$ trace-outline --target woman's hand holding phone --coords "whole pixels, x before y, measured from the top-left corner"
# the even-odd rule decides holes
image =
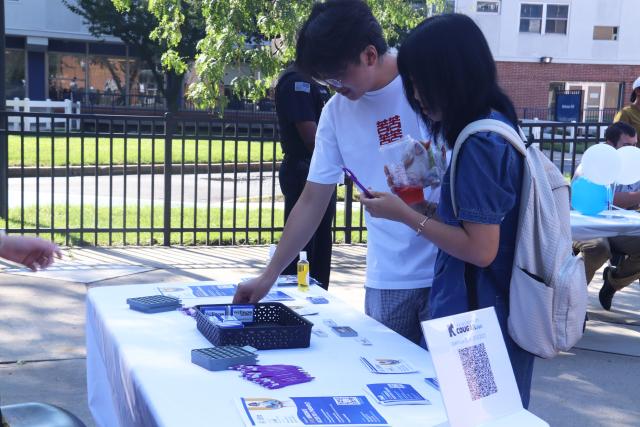
[[[350,169],[349,169],[345,167],[342,168],[347,177],[352,180],[353,184],[354,182],[360,190],[363,195],[367,198],[372,198],[374,197],[370,191],[366,188],[364,186],[357,178]]]

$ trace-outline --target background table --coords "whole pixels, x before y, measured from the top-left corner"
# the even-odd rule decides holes
[[[301,366],[317,379],[311,382],[271,391],[241,379],[235,371],[210,372],[190,362],[190,349],[212,346],[196,328],[195,320],[177,311],[154,314],[145,314],[129,310],[126,298],[156,294],[158,284],[93,288],[89,291],[87,299],[87,377],[89,406],[97,424],[104,427],[131,426],[243,426],[233,399],[239,397],[271,397],[341,395],[365,395],[364,386],[368,383],[398,382],[411,384],[433,404],[386,407],[373,403],[390,425],[397,426],[432,426],[445,422],[446,416],[440,393],[425,383],[424,377],[434,377],[435,373],[428,352],[315,286],[307,293],[299,293],[295,287],[280,287],[284,292],[301,300],[310,295],[321,295],[330,300],[329,304],[312,306],[319,309],[321,314],[307,317],[312,323],[329,334],[326,338],[311,335],[311,345],[308,349],[268,350],[259,352],[259,364],[289,364]],[[420,371],[414,374],[378,375],[370,373],[359,360],[359,356],[402,358],[413,364]],[[331,318],[338,324],[350,326],[374,345],[364,346],[352,338],[337,337],[322,321]],[[202,302],[230,303],[230,297],[184,300],[194,304]]]
[[[640,213],[635,211],[621,210],[613,210],[609,212],[604,212],[596,216],[589,216],[583,215],[576,211],[571,211],[571,222],[572,236],[573,240],[587,240],[605,237],[612,237],[624,235],[633,236],[640,236]]]

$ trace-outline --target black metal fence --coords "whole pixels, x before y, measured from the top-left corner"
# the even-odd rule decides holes
[[[4,227],[8,233],[41,235],[65,245],[164,245],[269,243],[278,240],[283,227],[283,202],[278,182],[278,170],[282,154],[280,150],[278,128],[273,115],[237,114],[223,118],[205,115],[128,116],[83,114],[76,115],[0,112],[0,148],[3,154],[0,159],[0,182],[5,193],[0,201],[6,209]],[[590,145],[601,141],[606,125],[589,123],[563,124],[524,120],[521,126],[532,142],[539,144],[565,175],[572,175],[583,151]],[[338,188],[337,214],[334,223],[334,241],[349,243],[367,241],[364,216],[351,182]]]
[[[611,123],[613,120],[615,115],[619,109],[615,108],[606,108],[602,109],[596,108],[587,108],[582,111],[583,122],[592,124],[603,123]],[[519,118],[527,120],[534,119],[546,121],[554,121],[556,120],[554,108],[523,108],[519,110]]]
[[[277,125],[274,115],[234,114],[223,119],[202,114],[152,116],[76,115],[0,112],[0,142],[7,164],[3,169],[7,192],[1,200],[7,208],[5,229],[10,233],[43,235],[65,245],[225,244],[267,243],[277,240],[283,228],[283,201],[277,181],[277,173],[282,156]],[[352,204],[353,191],[349,185],[338,203],[334,231],[335,241],[365,241],[364,216]]]

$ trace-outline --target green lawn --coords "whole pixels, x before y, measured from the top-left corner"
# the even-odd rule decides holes
[[[37,166],[52,166],[81,165],[96,165],[107,165],[111,164],[120,165],[125,164],[125,155],[127,164],[137,164],[139,158],[141,164],[160,163],[164,163],[164,138],[112,138],[72,137],[68,139],[64,137],[40,137],[38,141],[35,137],[22,137],[11,135],[8,142],[9,147],[9,166]],[[200,163],[221,163],[224,157],[224,162],[233,162],[235,158],[239,163],[253,162],[266,161],[279,160],[283,157],[279,143],[267,142],[254,142],[225,140],[223,153],[223,141],[213,140],[173,139],[172,154],[173,163],[195,163],[196,159]],[[67,149],[70,154],[67,161]]]
[[[234,236],[231,232],[185,232],[181,243],[180,233],[171,233],[171,244],[182,244],[186,245],[205,244],[221,245],[250,243],[255,244],[271,243],[271,231],[248,233],[237,231]],[[182,217],[184,228],[194,227],[215,229],[220,227],[220,208],[210,208],[210,222],[208,227],[206,208],[185,208],[183,215],[179,207],[171,210],[172,227],[180,227]],[[137,245],[136,232],[112,233],[110,242],[108,233],[97,233],[97,242],[95,233],[86,233],[82,236],[78,233],[71,233],[69,237],[69,245]],[[50,239],[52,235],[45,230],[51,226],[51,206],[40,206],[37,219],[35,206],[25,207],[24,214],[25,228],[34,228],[37,222],[43,230],[40,236]],[[110,215],[108,207],[99,207],[97,214],[97,225],[101,228],[122,228],[125,222],[123,207],[114,207]],[[263,209],[260,222],[257,210],[249,210],[249,227],[259,227],[266,228],[283,226],[283,210],[275,209],[273,226],[271,220],[271,209]],[[65,205],[54,205],[54,227],[66,228],[67,220]],[[152,233],[140,233],[140,245],[163,244],[163,235],[161,231]],[[80,206],[70,206],[68,220],[69,228],[77,228],[81,226]],[[96,223],[95,218],[96,213],[93,207],[85,206],[82,222],[85,228],[94,228]],[[137,228],[137,208],[133,206],[126,209],[126,228]],[[19,229],[21,217],[20,209],[9,209],[9,229]],[[151,227],[151,208],[147,206],[140,209],[140,228]],[[234,226],[233,209],[223,209],[222,228],[230,228]],[[246,209],[237,209],[235,217],[235,227],[241,228],[246,226]],[[162,227],[163,221],[162,207],[156,208],[153,213],[153,223],[156,228]],[[67,243],[64,234],[54,234],[53,240],[62,245]],[[359,224],[359,210],[354,210],[352,222],[355,227]],[[344,225],[344,213],[340,210],[337,214],[337,225]],[[360,242],[360,232],[352,232],[352,242]],[[344,242],[345,232],[338,232],[336,238],[338,242]],[[279,240],[281,233],[277,232],[273,234],[275,241]],[[362,236],[362,241],[366,241],[366,230]],[[4,228],[4,220],[0,224]]]
[[[569,153],[573,141],[568,141],[568,139],[564,145],[560,142],[553,142],[553,152],[560,153],[564,149],[564,153]],[[586,149],[586,142],[576,142],[575,145],[575,150],[576,154],[583,154]],[[541,145],[543,150],[550,150],[552,143],[550,142],[542,142]],[[589,146],[593,145],[592,142]]]

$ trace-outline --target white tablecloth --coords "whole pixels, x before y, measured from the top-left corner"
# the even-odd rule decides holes
[[[604,212],[596,216],[589,216],[583,215],[576,211],[571,211],[571,224],[573,240],[587,240],[604,237],[612,237],[624,235],[633,236],[640,236],[640,213],[635,211],[621,210],[615,210],[608,212]]]
[[[301,294],[295,288],[281,287],[284,292],[301,299],[309,295],[322,295],[330,299],[330,304],[313,306],[321,313],[307,318],[330,336],[324,338],[311,335],[311,346],[307,349],[259,351],[259,364],[289,364],[301,366],[316,378],[312,382],[270,391],[242,379],[233,371],[210,372],[190,362],[190,349],[212,346],[196,329],[195,320],[177,311],[154,314],[145,314],[129,310],[126,298],[157,294],[157,284],[91,288],[87,298],[87,374],[89,406],[97,424],[102,427],[157,426],[242,426],[242,421],[233,402],[234,397],[277,396],[364,395],[364,384],[379,382],[398,382],[411,384],[433,404],[423,405],[385,407],[373,404],[392,426],[432,426],[445,422],[446,416],[440,394],[424,382],[424,378],[436,376],[430,358],[426,351],[320,289],[313,286],[309,293]],[[368,372],[359,360],[359,356],[404,358],[418,368],[420,373],[397,375],[377,375]],[[374,345],[364,346],[352,338],[337,337],[322,321],[330,318],[340,325],[350,326]],[[229,303],[231,298],[206,298],[207,302]]]

